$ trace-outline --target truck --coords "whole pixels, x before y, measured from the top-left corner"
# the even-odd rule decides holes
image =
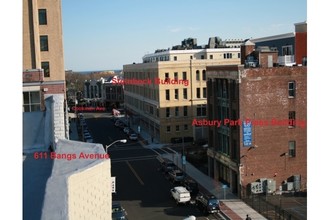
[[[199,194],[196,198],[195,203],[197,206],[202,212],[206,214],[219,213],[220,211],[220,202],[215,196],[211,195],[205,195]]]
[[[190,193],[185,187],[181,186],[176,186],[170,190],[171,194],[171,197],[175,200],[177,204],[185,204],[189,202],[190,202],[191,198]]]

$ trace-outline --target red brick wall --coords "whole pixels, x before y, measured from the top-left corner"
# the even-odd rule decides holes
[[[242,78],[240,86],[240,119],[246,119],[246,118],[271,122],[273,118],[279,120],[288,118],[288,111],[296,111],[296,119],[307,123],[307,67],[277,67],[275,68],[266,68],[244,69],[246,76]],[[243,165],[242,173],[241,177],[243,186],[260,178],[270,178],[276,180],[277,188],[285,180],[293,175],[302,175],[302,184],[305,185],[307,178],[307,127],[302,128],[298,126],[294,128],[288,128],[288,126],[281,126],[267,125],[269,126],[253,125],[252,132],[253,145],[259,146],[255,148],[244,147],[241,139],[240,147],[241,161]],[[296,157],[291,158],[285,155],[288,151],[288,142],[292,140],[296,140]],[[292,99],[288,98],[288,83],[291,79],[296,81],[296,97]]]
[[[32,82],[40,82],[44,81],[43,70],[35,70],[31,71],[27,71],[23,72],[23,83]]]
[[[303,33],[296,33],[295,42],[295,55],[296,63],[298,64],[302,64],[302,61],[303,57],[307,57],[307,32]]]

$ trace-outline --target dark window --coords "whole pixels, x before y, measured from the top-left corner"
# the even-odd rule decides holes
[[[177,56],[174,56],[174,61],[177,61]]]
[[[168,107],[166,107],[166,117],[170,117],[170,108]]]
[[[40,111],[41,109],[40,92],[38,91],[32,91],[28,92],[23,92],[23,111],[26,112]]]
[[[165,82],[168,82],[169,80],[169,73],[165,73]]]
[[[196,72],[196,80],[200,80],[200,73],[198,69]]]
[[[210,59],[213,59],[213,55],[210,55]]]
[[[289,98],[294,98],[295,96],[295,90],[296,86],[294,81],[290,82],[288,84],[288,94]]]
[[[289,141],[289,157],[295,157],[296,155],[296,145],[295,141]]]
[[[177,99],[178,101],[179,97],[179,90],[177,89],[175,89],[175,99]]]
[[[206,116],[206,105],[197,105],[197,114],[195,115],[200,116]]]
[[[168,133],[169,132],[171,131],[171,126],[167,126],[166,128]]]
[[[185,72],[182,73],[182,78],[183,80],[187,80],[187,73]]]
[[[175,107],[175,116],[179,116],[179,107]]]
[[[200,89],[201,88],[196,88],[196,96],[197,98],[201,98]]]
[[[206,87],[204,87],[203,90],[203,98],[206,98],[207,97],[206,92]]]
[[[176,131],[180,131],[180,126],[178,125],[176,125]]]
[[[202,80],[204,80],[205,82],[206,78],[206,70],[203,70],[202,73]]]
[[[178,80],[178,72],[174,72],[174,79],[177,80]]]
[[[170,90],[166,90],[166,100],[170,100]]]
[[[201,55],[201,59],[204,59],[204,55]]]
[[[43,51],[48,51],[48,36],[46,35],[42,35],[44,36],[40,36],[40,50]]]
[[[183,106],[183,116],[188,116],[188,106]]]
[[[185,87],[183,90],[183,98],[186,99],[187,99],[187,89]]]
[[[188,125],[186,124],[184,124],[184,130],[188,130]]]
[[[38,11],[39,21],[39,25],[47,25],[47,13],[46,9],[39,9]]]
[[[289,111],[289,125],[287,126],[291,127],[295,127],[295,117],[296,119],[295,115],[295,111]]]
[[[41,67],[44,71],[44,77],[50,77],[50,67],[49,62],[41,62]]]

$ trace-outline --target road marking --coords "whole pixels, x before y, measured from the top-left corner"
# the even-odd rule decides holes
[[[126,161],[126,163],[133,173],[140,183],[142,185],[144,185],[144,183],[137,173],[128,161]]]

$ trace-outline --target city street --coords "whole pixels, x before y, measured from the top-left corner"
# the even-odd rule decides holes
[[[181,220],[190,215],[194,215],[199,219],[217,219],[216,216],[204,216],[193,204],[185,205],[176,205],[175,201],[170,198],[170,190],[174,185],[166,179],[163,173],[158,170],[160,163],[157,158],[162,153],[172,152],[169,150],[153,150],[145,148],[137,141],[128,140],[127,143],[117,143],[110,146],[108,150],[111,160],[111,174],[116,177],[116,193],[113,194],[113,201],[120,201],[123,206],[127,211],[129,219],[140,220],[154,219],[163,220],[168,219]],[[108,145],[119,139],[129,139],[121,128],[115,126],[109,113],[85,113],[84,115],[89,129],[96,143],[100,143],[104,145]]]

